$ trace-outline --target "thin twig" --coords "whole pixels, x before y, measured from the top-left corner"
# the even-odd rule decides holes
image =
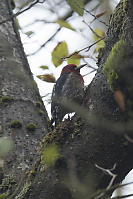
[[[16,17],[24,12],[28,10],[38,3],[43,3],[46,1],[44,0],[42,0],[42,2],[40,0],[36,0],[36,1],[32,3],[26,8],[21,11],[20,11],[15,14],[14,14],[8,18],[7,18],[4,20],[0,22],[0,25],[7,22],[8,21],[12,20],[11,19]]]
[[[111,181],[110,182],[106,189],[107,190],[109,190],[111,187],[114,181],[117,176],[116,174],[112,173],[112,171],[116,168],[116,164],[114,164],[113,168],[109,169],[107,169],[103,168],[96,164],[95,165],[96,167],[101,170],[106,174],[107,174],[112,177]],[[96,197],[96,199],[98,199],[102,197],[103,197],[104,193],[103,191],[101,194]]]
[[[105,189],[98,191],[94,194],[92,196],[91,195],[89,199],[94,199],[99,195],[101,195],[99,194],[104,192],[104,196],[108,191],[116,190],[115,189],[119,188],[133,184],[133,182],[128,182],[130,183],[120,184],[116,184],[111,187],[109,187],[111,188],[107,190]],[[105,199],[109,199],[111,198],[107,198]]]
[[[26,55],[28,56],[32,56],[39,52],[43,47],[45,47],[46,44],[53,39],[56,35],[61,29],[61,28],[62,27],[58,28],[54,34],[44,43],[35,51],[32,53]]]
[[[93,29],[93,27],[92,29],[90,25],[89,25],[83,20],[84,23],[89,27],[92,32],[92,33],[96,35],[96,37],[101,38],[103,38],[97,34]]]
[[[92,66],[86,62],[87,66],[86,67],[96,70],[98,69]]]
[[[104,22],[100,20],[98,20],[100,19],[96,17],[96,16],[86,9],[84,7],[80,6],[78,2],[76,2],[78,6],[79,7],[88,13],[92,16],[93,16],[95,20],[97,20],[101,23],[102,23],[106,26],[108,27],[108,25]]]
[[[95,42],[89,46],[79,50],[80,51],[77,51],[71,54],[66,57],[61,57],[60,59],[64,60],[71,57],[72,56],[77,54],[80,53],[80,52],[85,50],[87,51],[86,52],[90,50],[91,47],[98,43],[106,37],[104,37],[100,39]],[[87,49],[88,50],[86,50],[86,49]]]
[[[124,136],[127,140],[128,142],[133,143],[133,138],[129,137],[126,133]]]
[[[104,22],[100,20],[98,19],[100,18],[98,18],[93,14],[91,12],[84,8],[84,10],[88,13],[93,17],[94,17],[94,20],[97,20],[101,23],[108,27],[108,25]]]
[[[42,98],[46,97],[50,95],[51,95],[51,93],[47,93],[46,95],[40,97]]]
[[[91,74],[92,73],[98,70],[96,69],[94,69],[88,73],[84,75],[81,75],[84,77]]]
[[[35,24],[35,23],[39,23],[50,24],[54,24],[56,22],[52,21],[47,21],[43,19],[37,19],[35,20],[29,24],[25,25],[24,28],[26,28]]]

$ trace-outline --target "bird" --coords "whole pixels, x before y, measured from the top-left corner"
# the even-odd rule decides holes
[[[62,121],[65,115],[72,112],[77,112],[72,110],[73,107],[72,107],[74,103],[81,105],[83,99],[84,93],[84,80],[81,74],[80,73],[80,69],[86,65],[88,64],[84,64],[77,67],[75,64],[69,64],[62,68],[60,77],[57,80],[53,88],[51,99],[51,126],[54,122],[55,123],[55,127]]]

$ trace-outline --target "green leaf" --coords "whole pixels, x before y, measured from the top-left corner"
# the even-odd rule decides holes
[[[77,12],[80,16],[83,16],[84,12],[84,5],[83,0],[66,0],[69,5],[73,11]]]
[[[94,42],[97,42],[100,38],[104,37],[104,32],[103,31],[99,29],[95,29],[93,35]],[[95,52],[98,52],[100,48],[103,48],[104,46],[104,42],[102,39],[101,41],[97,43],[97,49],[96,47]]]
[[[71,28],[73,27],[66,22],[67,21],[61,20],[56,20],[55,23],[57,23],[62,27],[68,28],[69,29],[75,31],[75,29],[73,28]]]
[[[45,70],[49,68],[47,67],[49,66],[43,65],[41,66],[40,67],[40,68]]]
[[[64,41],[61,42],[60,41],[54,49],[53,48],[52,55],[52,60],[53,64],[57,67],[61,64],[62,64],[63,60],[62,61],[61,57],[65,57],[68,56],[68,50],[67,43]]]
[[[84,57],[78,54],[75,54],[73,55],[69,58],[67,60],[68,64],[72,64],[79,65],[80,63],[80,59]]]
[[[29,37],[35,32],[32,31],[29,31],[25,32],[25,34]]]
[[[54,78],[53,74],[46,74],[42,75],[37,75],[37,77],[43,81],[51,83],[55,83],[56,81],[55,76]]]

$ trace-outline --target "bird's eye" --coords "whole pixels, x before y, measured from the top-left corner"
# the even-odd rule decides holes
[[[76,67],[75,66],[71,66],[71,69],[74,70],[75,70]]]

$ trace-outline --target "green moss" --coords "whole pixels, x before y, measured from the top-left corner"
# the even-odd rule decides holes
[[[2,180],[2,184],[0,184],[0,190],[4,192],[8,192],[6,191],[9,190],[13,188],[13,185],[16,185],[16,182],[13,176],[10,175],[6,177]]]
[[[127,7],[127,0],[123,0],[123,10],[125,11]]]
[[[126,56],[125,49],[126,46],[124,41],[123,40],[119,40],[113,47],[109,55],[103,68],[103,71],[107,78],[107,81],[109,85],[111,90],[115,90],[116,89],[118,85],[117,84],[119,80],[120,71],[121,71],[122,62]]]
[[[9,96],[2,96],[0,99],[0,103],[4,105],[5,106],[9,105],[9,102],[10,104],[13,100],[13,98]]]
[[[53,166],[55,163],[57,159],[62,158],[62,157],[59,151],[59,147],[57,146],[58,145],[52,144],[48,146],[42,151],[41,156],[41,161],[43,164],[44,165],[47,167]]]
[[[25,183],[25,184],[22,190],[15,198],[16,199],[21,199],[26,198],[26,196],[30,190],[31,186],[31,183]]]
[[[30,180],[33,180],[37,173],[35,170],[36,169],[32,169],[29,174],[29,176],[28,176]]]
[[[119,40],[113,47],[108,57],[104,66],[103,67],[103,71],[106,76],[108,84],[111,90],[114,92],[117,90],[120,90],[125,98],[125,110],[129,112],[126,113],[129,118],[133,118],[133,112],[132,114],[133,106],[133,77],[132,79],[133,74],[132,67],[132,59],[133,51],[132,46],[128,44],[124,41],[123,40]]]
[[[2,104],[3,103],[8,102],[12,102],[13,100],[13,98],[9,96],[3,96],[1,99]]]
[[[7,194],[3,193],[1,194],[0,195],[0,199],[7,199]]]
[[[120,1],[120,2],[116,7],[113,15],[111,19],[111,24],[113,28],[113,32],[115,33],[116,32],[118,37],[120,35],[121,35],[122,32],[125,24],[126,19],[125,10],[126,12],[127,3],[126,5],[126,0],[122,0],[124,1]]]
[[[44,115],[45,114],[43,110],[40,109],[39,112],[40,115]]]
[[[42,102],[41,101],[37,101],[36,103],[36,107],[41,108],[42,104]]]
[[[28,123],[26,128],[28,129],[26,130],[32,131],[36,131],[34,130],[38,127],[37,126],[35,123],[31,122],[29,123]]]
[[[41,158],[41,162],[43,163],[42,171],[55,164],[56,160],[61,159],[64,161],[64,157],[61,152],[60,149],[62,146],[67,145],[69,146],[69,150],[71,151],[73,150],[73,146],[70,146],[70,143],[75,139],[80,136],[81,136],[80,132],[82,127],[80,118],[75,118],[72,120],[66,120],[58,125],[54,130],[46,134],[44,138],[40,144],[41,146],[40,154]]]
[[[10,124],[11,128],[21,128],[22,126],[22,122],[18,120],[13,120]]]
[[[64,123],[60,123],[54,130],[46,134],[44,138],[41,143],[41,147],[42,147],[46,144],[50,144],[55,143],[53,144],[58,144],[62,142],[63,142],[66,137],[67,134],[68,136],[67,132],[67,128],[65,128]],[[62,137],[62,139],[59,138]]]
[[[127,0],[121,0],[117,6],[116,7],[114,13],[111,18],[110,23],[110,27],[107,33],[108,37],[109,35],[108,41],[111,45],[112,42],[114,45],[105,64],[106,65],[108,64],[113,65],[115,62],[115,66],[117,65],[119,70],[120,63],[121,65],[120,61],[122,57],[124,54],[124,47],[126,46],[123,40],[121,39],[125,33],[125,27],[127,23],[127,6],[128,8]],[[113,90],[113,86],[111,80],[118,79],[118,75],[119,71],[115,71],[114,73],[114,68],[115,68],[110,67],[110,73],[107,78],[109,82],[111,90]],[[106,76],[108,72],[106,70],[107,68],[105,67],[104,71],[106,74]],[[116,61],[115,59],[116,57]],[[113,59],[113,63],[112,61]],[[111,69],[112,68],[112,72]]]
[[[72,140],[76,138],[77,137],[82,136],[80,135],[81,129],[81,123],[79,118],[74,118],[76,119],[72,121],[66,120],[58,125],[54,130],[46,134],[44,138],[41,143],[41,149],[43,150],[47,145],[52,144],[57,144],[59,146],[63,144],[63,145],[65,144],[69,144],[69,140]]]

